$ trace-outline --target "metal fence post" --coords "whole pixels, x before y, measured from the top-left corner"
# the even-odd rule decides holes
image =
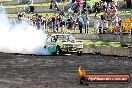
[[[45,31],[47,31],[47,22],[45,20]]]
[[[52,21],[52,23],[52,33],[54,29],[53,28],[54,28],[53,25],[54,26]]]
[[[120,29],[120,33],[122,36],[122,23],[121,21]]]
[[[45,32],[45,22],[43,28],[44,30]]]
[[[65,23],[65,27],[63,28],[65,28],[65,32],[67,32],[66,21]]]
[[[60,22],[57,22],[58,26],[58,32],[60,32]]]
[[[130,30],[130,34],[131,36],[132,29],[131,27]]]

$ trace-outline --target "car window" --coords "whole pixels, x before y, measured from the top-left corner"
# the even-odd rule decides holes
[[[69,41],[75,41],[75,37],[72,35],[69,36]]]
[[[68,35],[57,35],[57,39],[68,40]]]
[[[75,40],[75,37],[72,35],[57,35],[57,39],[61,39],[65,41]]]
[[[47,40],[47,42],[51,42],[51,37],[48,37]]]

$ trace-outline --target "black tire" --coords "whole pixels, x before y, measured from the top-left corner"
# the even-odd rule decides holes
[[[77,54],[79,56],[81,56],[82,55],[82,51],[78,51]]]
[[[61,55],[61,51],[59,46],[57,46],[56,49],[56,55],[59,56]]]

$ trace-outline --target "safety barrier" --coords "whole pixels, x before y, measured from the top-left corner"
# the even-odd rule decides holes
[[[108,55],[121,56],[132,57],[132,47],[130,48],[117,47],[103,46],[102,46],[89,45],[85,46],[84,45],[83,53],[97,54]]]
[[[121,35],[107,34],[79,34],[75,33],[77,34],[72,34],[78,39],[82,39],[86,40],[84,39],[89,40],[99,40],[106,41],[110,41],[113,42],[111,41],[116,42],[132,42],[132,35]]]

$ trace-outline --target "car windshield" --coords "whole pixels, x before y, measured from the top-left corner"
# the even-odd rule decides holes
[[[65,41],[68,41],[75,40],[75,37],[71,35],[56,35],[57,37],[57,39],[61,39]]]

